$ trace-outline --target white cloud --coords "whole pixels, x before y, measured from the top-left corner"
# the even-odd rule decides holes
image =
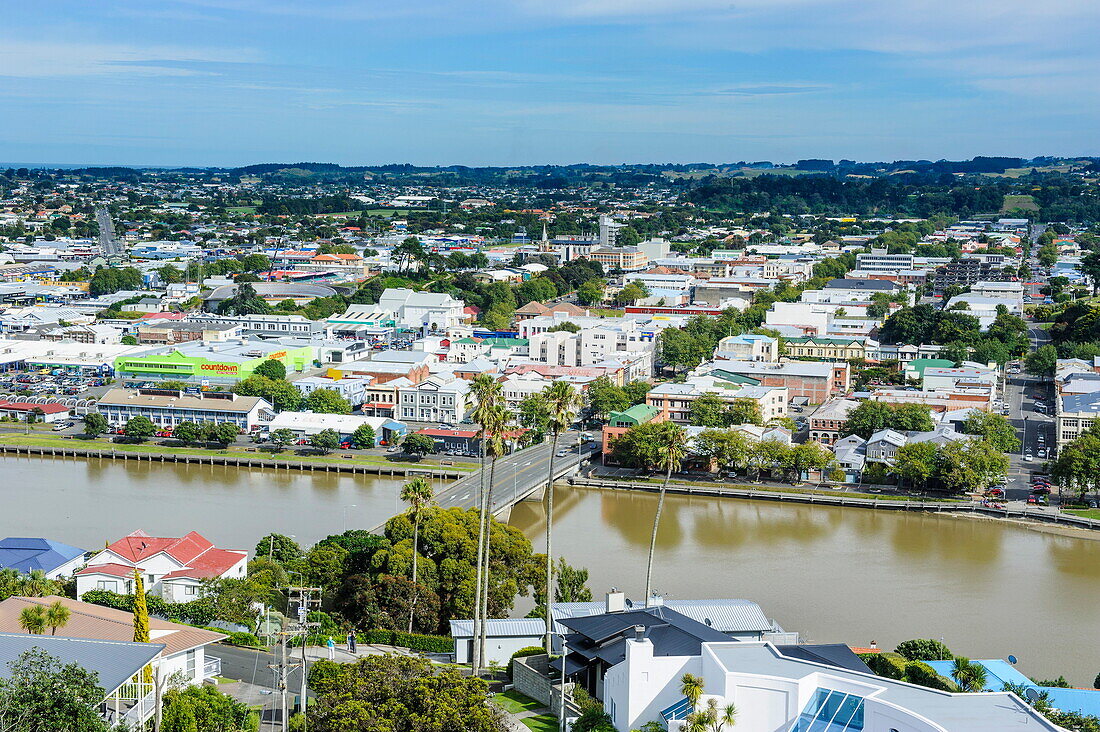
[[[122,44],[52,41],[33,41],[17,39],[0,39],[0,76],[26,78],[71,77],[117,75],[158,76],[190,76],[211,72],[193,67],[201,64],[250,62],[256,60],[256,54],[245,50],[232,50],[163,45],[141,46]]]

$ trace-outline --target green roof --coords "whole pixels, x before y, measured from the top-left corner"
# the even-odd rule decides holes
[[[924,369],[931,368],[952,368],[956,365],[954,361],[943,359],[915,359],[906,365],[905,372],[915,371],[918,375],[923,376]]]
[[[761,380],[750,376],[731,372],[721,369],[715,369],[706,374],[712,377],[736,384],[761,385]]]
[[[609,416],[609,423],[626,422],[637,424],[642,424],[648,422],[658,415],[660,411],[657,407],[646,404],[638,404],[620,412],[612,412]]]

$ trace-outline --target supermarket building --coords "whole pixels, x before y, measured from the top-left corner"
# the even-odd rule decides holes
[[[252,375],[256,367],[268,360],[278,360],[284,364],[288,373],[303,371],[313,365],[315,358],[314,347],[306,345],[287,346],[259,339],[237,339],[229,341],[204,343],[200,341],[183,343],[169,351],[153,354],[118,357],[115,362],[115,371],[118,379],[136,381],[177,380],[197,385],[235,383]]]

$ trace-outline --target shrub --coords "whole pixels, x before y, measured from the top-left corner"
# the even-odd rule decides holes
[[[526,657],[544,654],[546,650],[540,646],[528,646],[520,649],[513,653],[509,661],[507,670],[510,677],[512,676],[513,663],[516,658]]]
[[[906,659],[897,653],[868,653],[858,655],[876,675],[899,680],[903,680],[905,676]]]
[[[230,645],[246,647],[262,647],[260,639],[254,634],[249,632],[227,632],[228,638],[225,642]]]
[[[941,642],[933,639],[915,639],[901,642],[894,651],[910,661],[939,660],[953,660],[954,656],[948,647]]]
[[[930,666],[920,661],[909,661],[905,666],[905,680],[911,683],[939,690],[953,692],[959,691],[958,686],[948,679],[935,672]]]

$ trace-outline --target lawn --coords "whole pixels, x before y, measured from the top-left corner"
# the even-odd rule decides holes
[[[560,729],[558,720],[553,715],[539,715],[532,717],[524,718],[519,721],[534,732],[556,732]]]
[[[243,206],[241,207],[230,207],[225,210],[230,213],[241,214],[256,214],[256,206]]]
[[[601,308],[594,308],[589,310],[594,316],[603,317],[621,317],[625,314],[625,310],[621,309]]]
[[[514,691],[508,691],[495,694],[492,698],[495,703],[506,711],[513,714],[540,708],[545,706],[537,701],[519,693]]]
[[[103,440],[84,440],[52,434],[39,434],[25,435],[17,433],[1,432],[0,443],[4,444],[49,447],[108,449],[121,452],[230,457],[270,460],[274,464],[289,460],[322,464],[353,464],[426,469],[439,468],[438,464],[433,462],[408,463],[391,461],[381,458],[361,457],[343,458],[339,450],[327,456],[317,455],[297,455],[290,451],[274,454],[256,449],[252,451],[239,447],[224,450],[153,444],[110,443]],[[462,471],[476,469],[476,463],[457,463],[446,468]]]
[[[1037,211],[1039,208],[1032,195],[1006,194],[1004,197],[1001,210],[1002,213],[1018,209]]]
[[[1080,517],[1096,520],[1100,520],[1100,509],[1093,509],[1088,509],[1065,510],[1065,513]]]

